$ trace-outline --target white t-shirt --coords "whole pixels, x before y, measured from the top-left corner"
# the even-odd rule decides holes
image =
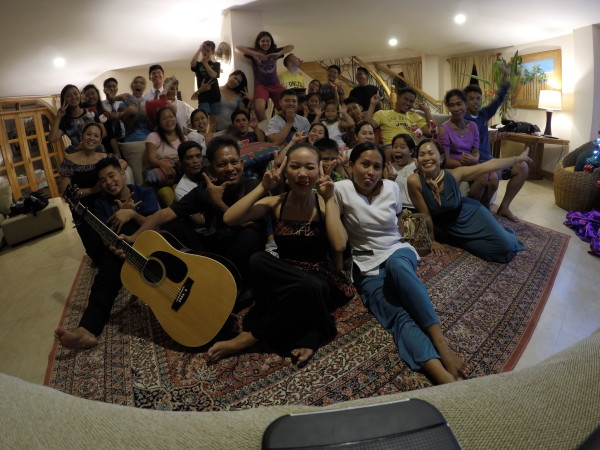
[[[398,185],[390,180],[383,180],[383,186],[380,194],[372,198],[372,203],[368,202],[367,198],[357,192],[351,180],[343,180],[335,183],[335,197],[340,209],[343,224],[347,232],[353,255],[353,260],[357,265],[363,275],[376,275],[379,271],[379,266],[399,248],[411,248],[419,260],[418,252],[409,244],[404,241],[398,230],[398,221],[397,216],[402,212],[402,204]]]
[[[397,170],[395,181],[398,185],[400,190],[400,194],[403,207],[408,208],[414,209],[414,205],[413,205],[409,195],[407,183],[407,178],[411,175],[416,171],[416,164],[414,161],[409,164],[403,167],[398,171]]]
[[[191,180],[184,174],[181,179],[177,185],[175,189],[175,200],[178,201],[182,198],[189,192],[199,185]]]
[[[337,121],[333,124],[328,124],[323,120],[323,124],[328,130],[328,134],[330,139],[335,140],[338,145],[338,149],[345,148],[347,147],[345,143],[342,138],[343,132],[339,127],[340,121]]]

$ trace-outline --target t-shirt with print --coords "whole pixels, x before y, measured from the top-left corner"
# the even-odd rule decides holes
[[[417,125],[417,128],[422,128],[427,125],[427,121],[420,115],[410,111],[406,113],[400,113],[393,110],[382,110],[376,112],[373,116],[373,120],[375,120],[379,126],[381,130],[383,145],[390,145],[394,136],[400,133],[407,133],[414,139],[416,138],[412,129],[413,125]]]
[[[197,61],[196,67],[191,67],[191,69],[196,75],[198,89],[202,82],[206,82],[212,80],[214,80],[210,87],[210,90],[199,94],[198,101],[200,103],[216,103],[220,101],[221,96],[218,81],[210,77],[204,65],[201,61]],[[218,79],[220,76],[220,63],[208,60],[209,67],[216,72]]]
[[[254,74],[255,84],[259,85],[270,86],[275,85],[279,83],[277,75],[277,59],[284,57],[281,55],[276,58],[268,58],[261,62],[259,62],[250,56],[246,56],[252,59]],[[261,49],[254,48],[253,50],[263,54]],[[280,52],[283,48],[277,48],[274,53]]]
[[[279,83],[286,89],[291,89],[303,93],[305,90],[304,79],[303,75],[299,72],[296,76],[286,70],[278,75]]]

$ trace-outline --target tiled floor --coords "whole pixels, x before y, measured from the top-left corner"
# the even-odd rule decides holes
[[[42,383],[53,341],[52,332],[59,322],[68,295],[82,258],[83,248],[76,232],[69,226],[64,230],[12,248],[4,248],[0,252],[0,371],[36,383]],[[561,350],[587,336],[600,327],[600,297],[596,288],[600,272],[600,259],[587,254],[588,245],[582,242],[564,225],[565,211],[555,206],[551,181],[528,181],[513,203],[512,211],[523,219],[571,235],[569,246],[548,301],[529,344],[516,368],[527,367]],[[497,205],[501,199],[505,186],[503,182],[498,196]]]

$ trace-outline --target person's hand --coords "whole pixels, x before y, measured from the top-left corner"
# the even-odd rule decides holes
[[[426,102],[419,100],[415,105],[415,109],[417,109],[422,111],[426,113],[431,111],[430,110],[429,106]]]
[[[319,177],[317,180],[316,185],[317,191],[322,198],[326,201],[333,197],[334,193],[334,184],[330,176],[332,171],[335,166],[335,162],[329,166],[326,172],[324,169],[323,161],[320,161],[319,166]]]
[[[116,245],[108,245],[108,249],[117,256],[122,259],[126,258],[125,252],[121,249],[128,244],[133,244],[135,240],[135,237],[121,234],[118,237],[119,240],[124,242]]]
[[[347,112],[347,105],[343,102],[341,102],[339,106],[340,112],[340,114],[343,114]]]
[[[526,147],[522,154],[517,157],[515,157],[515,162],[523,162],[532,163],[532,159],[529,156],[529,147]]]
[[[272,169],[265,172],[263,176],[262,183],[263,188],[268,192],[274,189],[280,185],[281,181],[281,176],[285,167],[287,163],[287,155],[283,160],[282,164],[278,168],[276,167]]]
[[[202,59],[200,60],[204,63],[208,63],[209,59],[210,61],[210,56],[207,51],[202,51],[201,53]]]
[[[390,180],[395,181],[397,174],[393,165],[391,161],[386,161],[385,165],[384,176],[385,178]]]
[[[160,167],[168,178],[174,177],[176,174],[175,170],[168,161],[162,160],[160,162],[159,160]]]
[[[279,52],[273,52],[275,53],[270,53],[266,55],[266,59],[271,59],[275,60],[279,58],[281,55],[281,53]]]
[[[371,105],[375,105],[379,104],[382,99],[382,97],[378,94],[380,93],[377,93],[371,97],[370,102]]]
[[[213,181],[209,178],[205,172],[202,172],[202,175],[205,181],[206,185],[206,192],[208,196],[210,202],[216,205],[222,202],[223,197],[224,193],[228,186],[235,184],[235,182],[231,181],[227,181],[219,185],[215,185]]]
[[[249,93],[247,88],[246,88],[240,92],[240,93],[244,99],[246,99],[250,101],[254,99],[253,98]]]
[[[285,111],[285,118],[287,123],[289,124],[293,124],[295,120],[296,114],[294,110],[290,108]]]
[[[432,255],[433,254],[437,256],[441,256],[446,250],[446,246],[434,240],[433,240],[431,244]]]
[[[197,90],[197,91],[199,94],[201,93],[210,91],[212,85],[214,81],[215,80],[212,79],[208,80],[203,80],[200,85],[200,86]]]
[[[478,164],[478,159],[471,154],[467,153],[462,153],[461,157],[460,162],[462,166],[470,166]]]
[[[297,130],[292,136],[290,140],[293,143],[291,144],[295,144],[299,142],[305,137],[303,131],[301,130]]]
[[[121,230],[122,226],[131,220],[133,220],[137,213],[136,213],[134,209],[129,209],[120,209],[114,213],[111,217],[108,218],[108,223],[110,227],[115,233],[119,234]]]
[[[500,69],[503,74],[503,83],[507,83],[509,81],[510,75],[510,70],[507,64],[505,63],[500,66]]]
[[[268,58],[269,56],[259,52],[255,52],[252,56],[253,59],[260,63],[266,61]]]
[[[66,102],[60,106],[57,110],[57,118],[62,119],[65,115],[68,108],[68,104]]]
[[[141,200],[135,203],[134,203],[132,198],[129,199],[124,201],[119,199],[115,199],[115,203],[118,207],[120,209],[134,209],[138,207],[142,202]]]

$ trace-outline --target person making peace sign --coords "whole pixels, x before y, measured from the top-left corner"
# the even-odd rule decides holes
[[[206,156],[210,164],[207,173],[203,173],[204,181],[178,201],[150,216],[145,224],[134,235],[122,237],[129,243],[133,243],[139,234],[145,230],[162,228],[174,235],[184,245],[194,250],[211,252],[227,258],[240,272],[243,284],[241,291],[246,292],[249,286],[248,269],[248,261],[253,253],[264,250],[266,235],[264,224],[259,222],[246,223],[242,226],[228,226],[223,221],[223,215],[229,207],[255,188],[260,181],[242,177],[243,167],[237,142],[233,138],[219,136],[214,138],[208,145]],[[205,218],[206,229],[204,233],[195,232],[196,225],[191,222],[190,216],[200,212]]]
[[[261,183],[251,192],[228,209],[224,216],[224,222],[231,227],[270,215],[274,218],[274,234],[280,259],[266,252],[255,253],[250,260],[250,272],[255,303],[245,319],[242,332],[232,339],[215,343],[206,353],[210,362],[247,348],[259,341],[268,342],[277,351],[290,354],[298,364],[305,364],[319,345],[335,336],[337,331],[330,311],[336,306],[353,298],[356,293],[348,277],[333,267],[331,254],[344,252],[347,239],[333,195],[333,183],[320,162],[317,150],[311,144],[299,143],[290,148],[281,166],[265,172]],[[282,176],[290,190],[278,196],[264,196],[278,185]],[[318,194],[313,191],[316,185]]]

